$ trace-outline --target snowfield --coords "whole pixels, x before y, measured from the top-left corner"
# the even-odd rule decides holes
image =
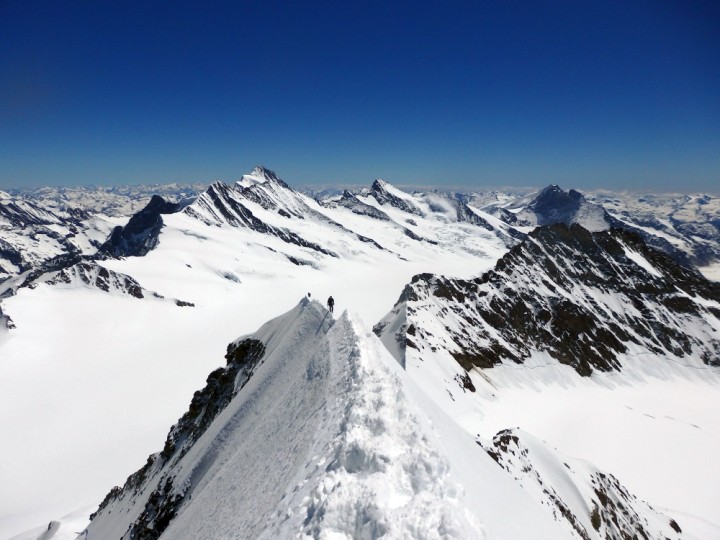
[[[676,519],[686,534],[694,534],[696,538],[720,538],[719,502],[720,486],[714,479],[720,478],[720,467],[716,455],[720,420],[714,408],[720,401],[720,378],[708,369],[694,375],[683,370],[673,370],[674,374],[625,378],[610,374],[600,374],[590,379],[559,380],[554,374],[539,374],[540,368],[530,377],[508,372],[490,379],[494,382],[505,379],[493,387],[494,397],[484,403],[481,419],[476,422],[480,434],[487,439],[508,426],[519,426],[570,456],[587,460],[604,471],[611,471],[630,491]]]
[[[145,483],[112,499],[89,526],[87,538],[121,537],[145,506],[149,492],[172,480],[171,489],[162,488],[163,499],[182,506],[162,537],[184,539],[207,538],[465,538],[569,538],[474,442],[472,438],[413,389],[414,399],[406,393],[407,376],[372,334],[360,329],[345,313],[337,321],[318,303],[304,299],[295,309],[263,326],[252,338],[265,343],[267,351],[252,378],[189,451],[159,470],[151,469]],[[452,467],[450,460],[474,464],[463,472]],[[435,431],[432,420],[445,424]],[[511,519],[516,512],[524,519]]]
[[[412,196],[378,180],[378,191],[357,191],[353,200],[336,197],[321,203],[272,181],[258,169],[227,190],[224,208],[251,212],[265,229],[241,221],[240,213],[224,214],[202,197],[186,211],[165,215],[158,246],[144,256],[96,261],[113,276],[130,276],[147,294],[137,299],[114,277],[109,291],[83,279],[53,283],[51,274],[3,299],[0,325],[0,539],[75,539],[105,496],[161,450],[169,429],[186,411],[195,391],[204,387],[209,373],[224,363],[227,344],[254,332],[268,348],[262,364],[190,451],[156,469],[137,494],[112,501],[80,538],[120,538],[145,508],[144,502],[164,478],[174,478],[172,494],[182,495],[182,511],[169,524],[163,538],[488,538],[582,538],[532,478],[505,470],[486,452],[498,431],[520,427],[520,447],[528,449],[539,474],[563,496],[591,539],[603,537],[592,518],[594,471],[610,474],[638,501],[627,503],[660,538],[720,539],[720,414],[720,371],[695,359],[685,364],[629,356],[629,369],[583,377],[540,352],[523,365],[502,365],[469,372],[477,392],[466,391],[456,377],[465,373],[457,362],[430,355],[422,362],[402,367],[370,328],[390,312],[404,287],[416,274],[431,273],[472,280],[490,269],[528,227],[511,228],[498,216],[522,210],[530,201],[497,194],[476,197],[468,208],[472,216],[461,221],[451,198],[431,193]],[[122,218],[115,216],[91,224],[76,238],[85,253]],[[678,206],[664,200],[662,210],[690,220],[696,206],[715,208],[695,197]],[[97,202],[116,211],[138,205],[124,196]],[[572,215],[602,226],[596,205]],[[34,245],[33,257],[44,260],[60,251],[54,243],[46,252]],[[656,227],[679,247],[683,241],[678,231]],[[330,294],[335,298],[336,321],[322,307]],[[630,217],[617,197],[610,209],[623,219]],[[625,254],[641,266],[648,262],[628,247]],[[552,473],[563,460],[573,467],[573,473]],[[591,202],[603,204],[609,193],[594,196]],[[5,329],[2,315],[10,317],[15,328]],[[682,535],[669,525],[672,519],[682,528]],[[521,463],[508,456],[508,468]],[[16,280],[3,283],[5,294]],[[693,250],[712,241],[698,240]]]

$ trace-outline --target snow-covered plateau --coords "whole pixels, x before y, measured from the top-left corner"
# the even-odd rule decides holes
[[[379,179],[369,187],[315,198],[292,188],[260,166],[234,184],[215,182],[205,189],[174,186],[155,190],[170,202],[143,191],[104,191],[96,202],[83,189],[1,194],[0,213],[0,538],[26,539],[185,538],[720,538],[720,286],[701,277],[720,262],[720,203],[717,197],[564,191],[554,185],[535,193],[407,193]],[[324,306],[330,294],[336,301],[333,315]]]

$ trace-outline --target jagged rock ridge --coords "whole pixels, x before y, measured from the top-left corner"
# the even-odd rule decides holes
[[[209,374],[206,387],[194,395],[189,410],[170,431],[163,451],[150,456],[145,466],[108,494],[84,534],[106,538],[134,539],[255,538],[323,537],[333,535],[351,538],[484,538],[486,530],[494,537],[558,539],[599,539],[617,532],[665,532],[667,538],[677,539],[669,519],[634,497],[612,477],[592,468],[558,474],[558,458],[547,459],[543,444],[523,438],[524,446],[512,447],[518,437],[501,433],[494,442],[478,446],[466,431],[455,441],[465,469],[450,471],[461,461],[451,461],[433,431],[418,419],[434,406],[406,398],[404,380],[372,335],[360,336],[346,313],[336,321],[317,303],[304,298],[296,308],[268,323],[253,335],[240,338],[228,346],[227,365]],[[514,475],[529,473],[520,486],[497,467],[497,462]],[[566,495],[580,490],[588,497],[583,504]],[[472,478],[461,490],[456,479]]]
[[[162,214],[169,214],[178,212],[184,205],[166,201],[158,195],[154,195],[146,207],[131,217],[126,225],[115,227],[107,241],[100,246],[98,252],[100,256],[122,257],[131,256],[144,256],[158,244],[160,232],[163,225]]]
[[[696,358],[709,365],[720,365],[720,286],[679,265],[666,254],[648,247],[636,234],[621,230],[591,233],[577,225],[567,226],[560,224],[536,229],[525,240],[500,259],[493,270],[474,280],[460,280],[425,274],[415,276],[392,311],[374,330],[387,342],[395,342],[396,356],[415,355],[422,358],[422,350],[446,349],[465,369],[491,367],[505,361],[522,363],[536,351],[545,352],[561,363],[571,366],[581,375],[589,375],[594,371],[621,370],[623,355],[643,352],[693,362]]]
[[[559,521],[566,521],[576,537],[585,540],[610,538],[615,539],[666,539],[681,538],[682,529],[676,521],[662,514],[627,490],[613,475],[604,473],[587,462],[560,455],[529,434],[518,429],[508,429],[500,432],[489,442],[477,441],[493,459],[517,481]]]
[[[32,201],[14,198],[0,199],[0,283],[8,278],[36,267],[57,256],[69,254],[74,255],[79,254],[81,250],[74,241],[76,236],[81,234],[84,228],[83,221],[90,216],[81,209],[73,208],[51,209],[40,206]]]
[[[60,270],[46,273],[27,283],[28,287],[33,288],[42,283],[49,285],[61,286],[65,285],[74,286],[85,286],[109,293],[128,295],[138,299],[151,298],[163,300],[163,296],[155,292],[145,289],[131,276],[110,270],[96,263],[88,261],[84,261],[68,266],[62,266]],[[177,305],[183,307],[188,306],[193,307],[192,303],[180,300],[172,300]]]

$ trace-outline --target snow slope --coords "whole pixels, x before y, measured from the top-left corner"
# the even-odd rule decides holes
[[[451,446],[474,464],[469,470],[458,470],[424,408],[431,408],[436,418],[440,413],[415,389],[404,389],[410,382],[374,336],[363,331],[344,313],[337,321],[317,303],[304,299],[295,309],[263,326],[258,332],[235,341],[236,346],[255,339],[266,347],[249,380],[228,378],[236,394],[192,446],[177,446],[172,454],[151,457],[148,467],[131,479],[122,491],[111,494],[87,530],[87,538],[189,538],[414,538],[570,538],[482,450],[447,417],[442,429],[465,441]],[[207,409],[193,412],[201,417]]]
[[[649,505],[632,494],[613,476],[600,471],[589,463],[558,454],[531,435],[518,429],[500,431],[487,446],[488,453],[523,486],[536,500],[547,505],[557,520],[566,520],[576,535],[581,538],[681,538],[682,530],[675,520],[654,511]]]
[[[666,509],[692,538],[716,537],[720,527],[717,460],[710,457],[720,442],[720,421],[713,412],[720,403],[718,339],[720,332],[719,289],[658,252],[647,248],[638,237],[619,231],[592,234],[575,227],[555,226],[534,232],[499,261],[494,270],[471,282],[431,275],[416,276],[406,288],[392,312],[375,328],[382,339],[424,391],[471,433],[490,440],[500,431],[516,425],[569,455],[584,458],[611,472],[637,496]]]
[[[130,276],[142,289],[196,304],[193,308],[178,307],[171,302],[143,301],[90,288],[83,282],[49,284],[41,281],[33,288],[24,287],[2,302],[3,315],[11,318],[16,328],[0,334],[0,424],[3,432],[4,480],[11,489],[0,491],[0,539],[56,519],[81,507],[98,503],[113,485],[121,484],[131,471],[139,468],[186,406],[189,395],[202,384],[229,341],[293,305],[309,292],[322,301],[332,293],[339,309],[352,308],[368,326],[388,311],[401,288],[414,274],[427,270],[472,277],[490,267],[507,247],[489,231],[468,223],[447,223],[430,217],[417,222],[437,243],[414,240],[403,233],[396,223],[375,224],[346,208],[328,209],[302,194],[288,193],[286,199],[301,202],[313,212],[287,218],[247,198],[246,205],[272,225],[306,236],[342,256],[333,257],[248,227],[207,223],[183,212],[165,215],[157,246],[145,256],[102,260],[97,263],[118,275]],[[380,244],[384,250],[357,238],[356,229]],[[273,190],[255,192],[269,198]],[[40,442],[45,439],[54,441],[52,447]]]
[[[410,195],[386,186],[357,192],[345,203],[313,200],[257,169],[239,184],[227,187],[233,200],[251,211],[265,225],[319,246],[338,257],[260,230],[221,220],[208,222],[186,212],[164,215],[158,244],[145,256],[101,261],[104,268],[131,278],[145,290],[195,303],[195,308],[179,308],[171,302],[145,301],[88,287],[82,279],[69,283],[40,283],[2,301],[1,319],[8,316],[17,328],[0,331],[0,427],[3,433],[0,494],[0,539],[57,518],[79,507],[97,504],[108,491],[144,463],[147,454],[160,448],[166,429],[182,414],[193,391],[198,389],[224,352],[224,344],[293,305],[308,292],[321,301],[332,293],[340,310],[348,306],[367,327],[391,310],[394,299],[415,274],[427,272],[471,280],[486,271],[516,242],[515,228],[484,208],[483,197],[461,199],[482,220],[474,221],[450,198],[431,193]],[[523,366],[496,366],[490,373],[491,384],[480,384],[488,374],[469,373],[484,401],[480,404],[464,391],[457,364],[435,369],[427,358],[421,371],[408,371],[411,377],[441,408],[427,412],[443,441],[454,441],[440,452],[468,475],[475,458],[470,449],[478,432],[489,440],[500,430],[518,425],[568,454],[586,458],[617,477],[642,499],[671,508],[683,527],[690,512],[710,522],[720,523],[712,503],[720,498],[707,479],[717,475],[712,456],[720,452],[720,427],[711,412],[720,406],[716,385],[666,366],[649,375],[638,369],[578,383],[572,372],[543,355],[535,355]],[[595,413],[620,399],[634,410],[613,406],[608,417]],[[418,212],[404,211],[380,190],[412,205]],[[514,195],[498,193],[489,198],[502,205],[518,198]],[[448,414],[472,436],[445,427]],[[126,220],[108,217],[105,233]],[[592,418],[594,423],[575,422],[577,410]],[[663,453],[655,450],[668,438],[674,442]],[[93,251],[88,240],[82,253]],[[684,458],[697,452],[701,460]],[[99,195],[98,205],[111,201]],[[453,455],[453,447],[468,449]]]

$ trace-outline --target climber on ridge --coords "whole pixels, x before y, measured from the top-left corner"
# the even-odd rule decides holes
[[[333,313],[334,304],[334,300],[332,296],[330,296],[327,301],[328,311],[329,309],[330,313]]]

